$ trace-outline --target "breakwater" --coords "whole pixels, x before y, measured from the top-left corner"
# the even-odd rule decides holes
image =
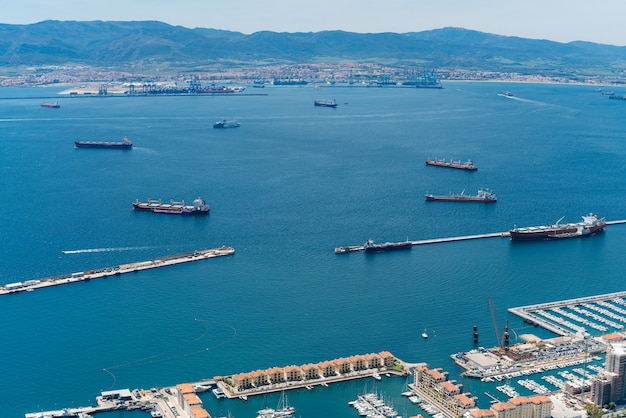
[[[189,262],[197,261],[212,258],[231,255],[235,253],[234,248],[223,246],[219,248],[200,250],[137,262],[108,267],[62,275],[11,283],[0,286],[0,295],[4,295],[21,292],[27,292],[42,288],[85,281],[144,270],[164,267]]]

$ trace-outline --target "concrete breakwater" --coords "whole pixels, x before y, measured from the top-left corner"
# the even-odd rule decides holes
[[[27,291],[32,291],[41,288],[85,281],[144,270],[164,267],[188,262],[204,260],[205,259],[231,255],[235,253],[234,248],[223,246],[219,248],[200,250],[137,262],[131,263],[62,275],[11,283],[0,286],[0,295],[3,295]]]

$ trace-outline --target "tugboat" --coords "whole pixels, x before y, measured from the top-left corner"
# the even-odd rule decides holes
[[[192,206],[186,205],[185,204],[184,200],[179,202],[172,200],[168,203],[163,203],[161,199],[152,199],[148,198],[147,202],[141,202],[137,199],[132,205],[135,210],[144,211],[149,211],[155,213],[186,215],[207,215],[210,211],[210,207],[205,201],[200,198],[195,199]]]
[[[516,241],[547,240],[559,239],[590,236],[604,231],[606,224],[605,218],[600,218],[592,213],[582,217],[583,222],[560,224],[561,218],[554,225],[548,225],[518,228],[517,227],[509,231],[511,240]]]
[[[235,120],[224,120],[216,122],[213,124],[213,128],[219,129],[222,128],[235,128],[240,126],[240,124]]]
[[[425,164],[435,166],[452,168],[473,171],[477,170],[477,168],[470,159],[463,163],[460,160],[456,161],[452,160],[448,162],[444,159],[439,159],[435,158],[434,160],[427,159]]]
[[[435,201],[458,202],[471,202],[494,203],[497,201],[496,195],[491,191],[487,189],[479,189],[476,195],[465,195],[464,191],[459,194],[440,195],[436,195],[428,194],[425,195],[426,201]]]

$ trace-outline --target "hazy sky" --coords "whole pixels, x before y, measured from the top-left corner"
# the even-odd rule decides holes
[[[155,20],[191,28],[199,27],[221,29],[249,33],[265,30],[280,32],[315,32],[325,30],[342,30],[361,33],[406,32],[429,30],[453,26],[496,34],[567,42],[578,40],[617,45],[626,45],[626,0],[354,0],[82,0],[7,0],[0,10],[0,23],[17,24],[28,24],[50,19],[83,21],[98,20],[112,21]]]

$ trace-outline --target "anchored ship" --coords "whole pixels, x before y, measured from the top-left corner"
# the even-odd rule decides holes
[[[234,120],[224,120],[216,122],[213,124],[213,128],[235,128],[240,126],[238,122]]]
[[[55,103],[41,103],[40,105],[41,107],[50,108],[60,108],[60,104],[57,102],[53,102]]]
[[[127,149],[131,149],[133,144],[128,138],[124,137],[122,141],[75,141],[75,147],[80,148],[108,148]]]
[[[205,201],[200,198],[195,199],[192,206],[185,204],[184,200],[179,202],[172,200],[168,203],[163,203],[161,199],[149,199],[145,202],[140,202],[138,199],[132,203],[134,209],[142,211],[150,211],[154,213],[174,214],[183,215],[207,215],[210,211],[210,207]]]
[[[412,248],[412,242],[407,240],[408,241],[394,243],[388,242],[380,244],[376,244],[372,239],[368,239],[363,246],[364,252],[379,252],[399,250],[410,249]]]
[[[331,100],[315,100],[314,103],[315,106],[330,107],[337,107],[337,103],[336,103],[335,99]]]
[[[560,222],[563,218],[559,219],[554,225],[535,226],[531,227],[515,228],[509,231],[512,240],[516,241],[535,240],[547,240],[590,236],[605,230],[606,223],[605,218],[600,218],[596,215],[591,213],[582,217],[583,221],[576,223],[569,223],[561,224]]]
[[[460,194],[438,195],[426,194],[425,196],[427,201],[436,201],[459,202],[472,202],[493,203],[497,201],[496,195],[491,191],[487,189],[479,189],[476,195],[465,195],[463,190]]]
[[[456,161],[452,160],[448,162],[444,159],[439,159],[435,158],[434,160],[428,159],[426,160],[426,164],[429,165],[444,167],[459,169],[474,171],[478,169],[477,168],[470,159],[463,163],[460,160]]]

